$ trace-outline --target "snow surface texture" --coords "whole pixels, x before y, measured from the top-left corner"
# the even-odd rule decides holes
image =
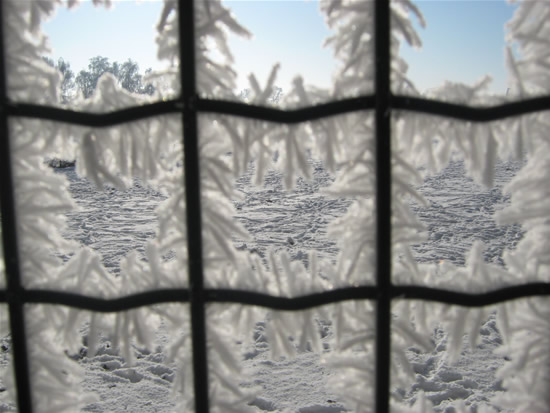
[[[292,297],[339,287],[374,284],[375,194],[373,113],[350,113],[292,126],[245,120],[230,116],[201,115],[199,120],[205,283],[207,287],[239,288]],[[83,128],[46,121],[11,119],[10,129],[24,287],[61,290],[108,298],[154,289],[187,285],[187,255],[180,116],[166,116],[103,129]],[[393,282],[476,292],[533,281],[548,281],[549,206],[548,113],[542,112],[479,125],[432,116],[403,113],[393,114]],[[373,410],[374,308],[370,302],[348,302],[291,314],[233,305],[207,306],[211,411],[369,412]],[[394,411],[483,411],[547,412],[549,407],[550,355],[549,299],[524,299],[489,308],[470,309],[411,301],[394,302],[392,325],[392,404]],[[52,305],[32,305],[27,311],[33,402],[37,412],[193,410],[193,398],[188,310],[186,305],[158,305],[105,316]],[[341,63],[332,90],[318,90],[298,77],[280,104],[284,107],[298,107],[374,91],[372,2],[329,1],[319,4],[334,35],[326,41]],[[41,60],[48,47],[39,25],[61,3],[73,8],[79,1],[25,2],[3,1],[9,99],[58,106],[59,75]],[[519,97],[548,93],[550,3],[523,2],[509,25],[510,47],[517,41],[518,58],[510,53],[509,64]],[[225,37],[228,30],[247,37],[248,33],[219,2],[196,2],[198,89],[203,96],[233,99],[234,73]],[[170,70],[152,75],[158,90],[151,98],[124,93],[111,75],[103,77],[92,99],[77,98],[70,106],[83,111],[106,112],[179,95],[176,1],[166,0],[158,25],[159,58],[174,62]],[[392,2],[392,86],[395,92],[416,93],[406,74],[406,63],[396,56],[401,39],[419,47],[420,43],[409,18],[422,18],[413,4],[406,0]],[[502,101],[483,92],[487,79],[474,86],[447,84],[432,92],[436,98],[467,104],[493,104]],[[252,74],[250,104],[269,105],[278,65],[263,88]],[[7,350],[2,353],[4,409],[11,411],[13,391]],[[76,171],[53,172],[44,159],[76,159]],[[492,189],[466,197],[466,208],[459,205],[474,182]],[[87,180],[104,192],[92,191]],[[437,186],[447,180],[446,193]]]

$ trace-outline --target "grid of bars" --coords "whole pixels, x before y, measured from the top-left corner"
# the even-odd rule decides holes
[[[180,98],[105,114],[91,114],[30,104],[15,104],[7,99],[4,43],[0,42],[0,177],[3,244],[8,287],[0,292],[0,303],[7,303],[11,328],[18,407],[20,412],[32,413],[32,403],[24,312],[25,303],[57,304],[98,312],[117,312],[148,305],[170,302],[189,302],[191,307],[195,412],[209,412],[205,310],[206,303],[220,302],[259,306],[280,310],[296,311],[347,300],[377,300],[376,330],[376,413],[389,413],[391,316],[390,311],[392,299],[416,299],[472,307],[484,306],[528,296],[550,296],[550,283],[531,283],[480,294],[460,293],[421,286],[396,286],[391,284],[391,112],[397,109],[448,117],[475,122],[485,122],[550,109],[550,95],[488,108],[476,108],[424,99],[392,95],[390,86],[390,0],[375,1],[376,91],[374,95],[352,98],[291,111],[287,111],[218,100],[200,98],[196,93],[195,60],[194,1],[179,0],[180,53],[182,94]],[[294,298],[273,297],[266,294],[236,290],[204,288],[202,258],[201,207],[199,169],[197,115],[202,112],[228,114],[248,118],[283,123],[296,123],[361,110],[375,110],[377,173],[377,286],[345,288]],[[93,127],[106,127],[168,113],[183,114],[183,129],[189,261],[189,288],[151,291],[111,300],[105,300],[64,292],[25,289],[21,284],[20,257],[18,253],[14,193],[11,167],[8,122],[10,117],[26,117],[51,120]],[[0,6],[0,23],[5,20]]]

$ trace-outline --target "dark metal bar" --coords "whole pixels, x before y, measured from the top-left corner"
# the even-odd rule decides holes
[[[377,295],[377,289],[373,285],[363,287],[350,287],[306,295],[293,298],[272,296],[264,293],[241,290],[227,289],[203,289],[204,302],[233,303],[258,306],[277,310],[292,311],[297,311],[342,301],[364,299],[375,299]],[[107,299],[95,298],[83,295],[65,292],[46,290],[27,290],[24,296],[25,302],[32,303],[55,304],[92,311],[105,313],[130,310],[135,308],[163,303],[176,302],[191,302],[191,292],[187,289],[165,289],[139,293],[114,299]],[[0,291],[0,303],[8,296]]]
[[[217,100],[199,99],[198,104],[199,111],[233,115],[243,117],[288,124],[297,123],[363,110],[375,109],[376,103],[375,96],[370,95],[329,102],[293,110],[284,110],[266,107],[250,105],[242,103]],[[392,110],[399,109],[417,113],[421,113],[474,122],[490,122],[515,116],[519,116],[546,110],[550,110],[550,96],[544,96],[488,107],[475,107],[415,97],[401,96],[391,96],[388,103],[388,108]]]
[[[475,122],[489,122],[509,118],[515,116],[519,116],[546,110],[550,110],[550,96],[544,96],[512,102],[490,107],[475,107],[433,100],[420,98],[401,96],[393,96],[391,102],[392,109],[400,109],[415,112],[441,116],[461,120]]]
[[[196,98],[196,110],[199,112],[225,114],[247,118],[287,124],[294,124],[357,111],[375,109],[375,96],[365,96],[340,100],[292,110],[283,110],[270,107],[258,106],[237,102],[200,98]],[[8,115],[41,119],[99,128],[114,126],[119,124],[167,114],[182,113],[182,101],[178,99],[153,103],[106,113],[91,113],[25,103],[6,103],[5,109]],[[537,97],[490,107],[474,107],[415,97],[399,96],[391,96],[389,108],[474,122],[488,122],[542,111],[550,109],[550,96]]]
[[[106,313],[125,311],[141,307],[165,303],[180,303],[189,302],[189,289],[166,289],[142,292],[118,298],[110,299],[97,298],[84,295],[66,292],[49,290],[26,290],[24,296],[24,301],[28,303],[39,304],[50,304],[61,305],[95,312]]]
[[[115,126],[124,123],[136,121],[162,115],[181,113],[183,108],[180,100],[165,101],[152,103],[141,106],[131,107],[111,112],[103,113],[92,113],[54,107],[37,105],[26,103],[8,103],[6,107],[7,113],[12,116],[25,117],[39,119],[56,121],[71,124],[99,128]]]
[[[443,289],[439,289],[421,286],[393,286],[392,297],[396,299],[420,299],[422,300],[457,305],[465,307],[480,307],[497,304],[513,300],[531,297],[550,297],[550,283],[531,283],[525,284],[510,286],[487,292],[478,294],[462,293]]]
[[[379,0],[374,2],[375,12],[375,57],[376,71],[375,75],[376,101],[376,176],[377,252],[376,275],[378,290],[378,295],[376,315],[376,377],[375,412],[380,413],[389,413],[390,364],[391,344],[391,220],[391,136],[390,122],[391,118],[390,59],[390,7],[389,0]]]
[[[334,303],[352,300],[371,299],[376,299],[377,295],[377,287],[373,286],[365,286],[361,287],[349,287],[305,295],[293,298],[272,296],[267,294],[249,291],[226,289],[215,289],[206,290],[207,298],[209,302],[242,304],[246,305],[250,305],[284,311],[300,311]]]
[[[12,341],[15,380],[18,408],[19,412],[32,413],[32,397],[29,372],[29,366],[24,309],[24,302],[21,297],[24,289],[22,285],[20,259],[18,247],[16,212],[16,204],[12,170],[8,116],[5,110],[5,106],[8,99],[7,92],[6,65],[4,25],[4,3],[0,3],[0,21],[2,37],[0,41],[0,173],[0,201],[2,224],[2,237],[7,287],[7,300],[9,311],[10,326]]]
[[[204,289],[204,298],[206,302],[231,303],[251,305],[285,311],[299,311],[329,304],[351,300],[373,300],[378,298],[378,286],[363,286],[361,287],[347,287],[290,298],[275,296],[259,292],[231,289]],[[189,289],[163,289],[143,292],[112,299],[96,298],[73,293],[48,290],[23,290],[20,295],[23,302],[37,304],[55,304],[97,312],[109,313],[129,310],[140,307],[164,303],[178,302],[182,303],[190,301]],[[509,286],[479,294],[459,292],[423,286],[393,286],[390,295],[391,299],[415,299],[462,306],[463,307],[481,307],[524,298],[550,296],[550,283],[539,282]],[[0,290],[0,303],[6,303],[9,299],[9,291]]]
[[[187,223],[190,303],[191,315],[195,412],[209,413],[208,371],[205,308],[206,304],[204,290],[202,247],[201,204],[197,109],[195,43],[194,0],[179,0],[178,5],[178,14],[180,45],[180,68],[182,92],[184,145],[185,183]]]
[[[334,303],[352,300],[373,300],[379,297],[378,287],[372,286],[364,286],[362,287],[350,287],[306,295],[294,298],[276,297],[261,293],[238,290],[206,290],[206,301],[211,302],[229,302],[287,311],[299,311]],[[389,294],[391,299],[417,299],[466,307],[480,307],[502,303],[508,301],[532,297],[550,297],[550,283],[531,283],[506,287],[492,291],[478,294],[458,292],[421,286],[397,286],[393,285]]]
[[[198,111],[231,115],[261,120],[286,124],[293,124],[320,119],[326,117],[339,115],[351,112],[372,109],[376,106],[374,96],[363,96],[322,103],[312,106],[289,110],[283,110],[270,107],[251,105],[239,102],[233,102],[217,100],[199,99],[198,104]]]

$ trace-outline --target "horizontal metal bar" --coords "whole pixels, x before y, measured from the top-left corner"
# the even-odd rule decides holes
[[[476,107],[445,102],[436,100],[412,97],[400,96],[394,96],[391,100],[392,109],[400,109],[420,113],[435,115],[473,122],[487,122],[505,119],[510,117],[524,115],[541,111],[550,110],[550,96],[544,96],[517,101],[489,107]]]
[[[341,100],[293,110],[283,110],[270,107],[253,105],[237,102],[197,98],[195,104],[198,112],[216,113],[287,124],[298,123],[361,110],[372,109],[374,105],[374,96],[361,97]],[[42,119],[55,121],[90,127],[109,127],[124,123],[136,121],[165,114],[181,113],[184,109],[180,100],[168,100],[170,101],[157,102],[141,106],[131,107],[107,113],[95,113],[76,111],[67,109],[23,103],[9,103],[6,107],[7,114],[13,116]]]
[[[239,304],[254,305],[262,307],[285,311],[296,311],[305,310],[316,307],[344,301],[367,299],[373,300],[377,298],[378,294],[378,289],[374,286],[362,286],[360,287],[352,287],[342,288],[295,297],[291,298],[287,297],[273,296],[267,294],[240,290],[220,289],[213,289],[207,290],[207,301]]]
[[[339,115],[359,111],[373,109],[375,104],[375,96],[371,95],[359,97],[344,99],[291,110],[283,110],[272,107],[252,105],[246,103],[204,99],[199,99],[197,103],[197,107],[199,111],[213,113],[232,115],[241,117],[285,124],[294,124],[304,122],[317,120],[326,117]]]
[[[106,299],[91,297],[79,294],[59,291],[45,290],[27,290],[24,295],[24,299],[27,303],[38,304],[49,304],[62,305],[85,310],[104,313],[119,312],[156,304],[179,302],[189,302],[189,291],[186,289],[163,289],[143,292],[113,299]]]
[[[77,125],[100,128],[114,126],[125,123],[137,121],[148,118],[177,113],[181,113],[182,109],[182,105],[180,101],[174,100],[170,100],[132,107],[105,113],[95,113],[76,111],[68,109],[24,103],[8,103],[5,107],[7,114],[12,116],[54,121]]]
[[[210,302],[252,305],[284,311],[298,311],[334,303],[352,300],[378,300],[378,288],[374,286],[360,286],[335,289],[292,298],[276,296],[257,292],[229,289],[205,289],[205,301]],[[19,299],[25,303],[35,303],[63,305],[98,312],[113,312],[130,310],[139,307],[172,302],[189,302],[189,290],[184,288],[162,289],[144,292],[113,299],[96,298],[74,293],[48,290],[22,290]],[[550,284],[541,282],[506,287],[480,294],[464,293],[438,288],[433,288],[422,286],[391,286],[390,295],[392,299],[423,300],[467,307],[476,307],[492,305],[512,300],[537,296],[550,296]],[[0,290],[0,303],[8,302],[9,291]]]
[[[374,109],[375,96],[371,95],[330,102],[292,110],[285,110],[236,102],[198,98],[196,104],[198,112],[223,114],[285,124],[294,124],[358,111]],[[9,103],[4,107],[8,115],[13,116],[55,121],[84,126],[102,128],[162,115],[182,113],[182,105],[180,100],[170,100],[128,108],[106,113],[92,113],[24,103]],[[451,118],[470,122],[488,122],[541,111],[550,110],[550,96],[538,97],[491,107],[474,107],[428,99],[403,96],[391,96],[390,101],[390,108]]]
[[[476,294],[470,293],[462,293],[443,289],[418,286],[395,286],[392,293],[393,299],[416,299],[466,307],[480,307],[492,305],[518,299],[539,296],[546,296],[550,297],[550,283],[544,283],[532,283],[510,286],[483,293]]]

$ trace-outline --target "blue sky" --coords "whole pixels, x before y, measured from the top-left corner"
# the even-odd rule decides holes
[[[416,2],[428,25],[424,29],[416,25],[423,42],[422,50],[414,50],[409,47],[403,47],[401,55],[409,62],[409,75],[421,91],[439,85],[446,79],[468,83],[473,83],[489,73],[493,78],[492,91],[496,93],[505,93],[508,85],[505,67],[505,23],[509,21],[517,7],[502,0],[457,1],[447,0],[430,1],[422,0]]]
[[[43,31],[49,36],[54,58],[62,57],[70,63],[75,72],[86,68],[90,58],[99,55],[121,62],[130,58],[138,62],[142,70],[151,67],[160,67],[156,57],[155,31],[154,26],[162,8],[162,3],[157,1],[137,3],[133,1],[116,2],[113,8],[94,7],[91,1],[83,1],[80,6],[69,9],[59,6],[53,19],[43,24]]]
[[[307,83],[322,86],[331,85],[331,76],[336,64],[330,49],[323,47],[324,39],[330,35],[316,1],[226,1],[227,6],[231,8],[239,21],[255,36],[251,39],[243,39],[231,35],[231,47],[234,52],[236,66],[239,68],[239,85],[246,88],[248,74],[253,72],[262,86],[265,83],[273,66],[278,61],[281,65],[278,82],[283,89],[289,86],[296,75],[302,74]]]
[[[426,29],[417,27],[424,44],[421,51],[403,47],[401,53],[409,63],[409,76],[421,91],[440,85],[446,79],[471,83],[489,73],[493,78],[492,92],[505,94],[507,81],[504,65],[504,23],[511,18],[514,8],[503,0],[421,0],[416,2],[427,23]],[[302,74],[308,83],[323,87],[330,85],[332,73],[336,65],[331,50],[322,47],[324,40],[330,33],[324,22],[316,1],[298,1],[232,0],[226,2],[240,22],[256,35],[250,40],[230,36],[230,46],[234,53],[236,67],[239,74],[238,90],[247,87],[247,75],[253,71],[262,85],[265,81],[274,63],[282,63],[277,84],[287,90],[294,75]],[[135,2],[129,0],[117,2],[109,11],[86,2],[71,10],[59,8],[56,16],[42,28],[49,35],[54,58],[64,57],[75,71],[86,68],[89,58],[100,55],[122,62],[129,57],[138,62],[142,70],[149,67],[158,68],[163,65],[156,58],[155,34],[154,27],[162,6],[160,1]]]

